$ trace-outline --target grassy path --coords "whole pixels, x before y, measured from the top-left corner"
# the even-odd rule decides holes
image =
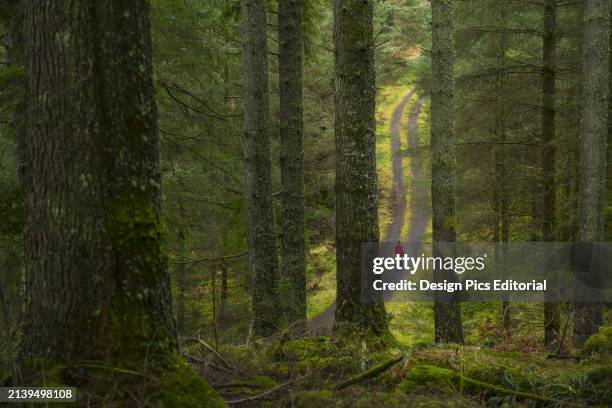
[[[410,202],[411,209],[409,219],[406,215],[407,201],[406,178],[404,174],[406,167],[404,163],[401,137],[402,129],[402,119],[407,107],[415,95],[415,90],[411,89],[400,94],[399,100],[390,105],[392,109],[390,116],[387,109],[383,109],[380,113],[381,119],[389,121],[389,142],[388,149],[379,149],[383,152],[377,152],[378,161],[386,165],[391,164],[390,169],[385,169],[379,173],[380,183],[384,186],[390,182],[384,176],[392,175],[392,186],[388,197],[389,203],[382,206],[380,216],[386,242],[395,242],[401,239],[405,221],[410,222],[408,240],[424,235],[429,217],[423,210],[422,202],[428,198],[423,196],[423,167],[418,155],[413,153],[414,159],[410,161],[409,170],[414,173],[411,177],[409,196],[414,197]],[[319,314],[310,320],[308,324],[310,332],[315,335],[328,334],[333,325],[336,303],[334,302]],[[408,148],[412,151],[418,152],[418,138],[417,134],[418,118],[422,103],[422,97],[411,105],[408,123]]]

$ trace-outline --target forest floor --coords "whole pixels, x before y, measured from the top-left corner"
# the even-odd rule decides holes
[[[463,304],[463,311],[466,345],[438,345],[433,342],[433,313],[431,303],[386,302],[392,337],[382,344],[380,339],[339,339],[330,335],[335,313],[333,251],[318,248],[311,252],[321,264],[331,266],[319,278],[322,287],[309,296],[309,331],[285,332],[274,337],[234,346],[226,345],[214,353],[200,343],[187,344],[183,350],[188,359],[231,406],[242,407],[505,407],[557,407],[612,406],[612,365],[610,359],[612,328],[608,328],[581,354],[568,345],[563,351],[565,358],[554,358],[542,348],[542,308],[540,304],[512,304],[513,331],[511,336],[504,332],[499,316],[500,305],[496,303]],[[427,101],[422,99],[407,85],[383,88],[379,102],[377,138],[377,165],[381,193],[379,214],[382,236],[389,242],[403,241],[411,252],[410,242],[426,241],[431,238],[429,190],[429,157],[423,147],[428,144],[428,118]],[[563,312],[564,321],[570,321],[568,311]]]
[[[514,341],[500,338],[498,343],[491,347],[471,345],[441,345],[425,342],[418,342],[410,345],[388,343],[384,345],[373,339],[341,339],[325,336],[291,338],[286,333],[275,338],[259,340],[249,345],[229,347],[220,353],[212,353],[197,343],[184,348],[188,358],[230,405],[240,407],[366,407],[565,407],[612,407],[612,367],[610,359],[612,327],[600,335],[606,339],[574,358],[556,359],[536,348],[528,349],[519,337]]]

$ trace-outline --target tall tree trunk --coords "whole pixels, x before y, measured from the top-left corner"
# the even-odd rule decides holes
[[[306,321],[306,279],[304,221],[304,185],[303,162],[303,112],[302,89],[302,29],[301,24],[303,4],[301,0],[279,0],[278,19],[279,41],[280,132],[281,142],[281,159],[282,211],[283,216],[282,253],[283,305],[287,308],[286,315],[289,322]]]
[[[342,330],[355,328],[383,335],[388,329],[384,304],[380,299],[365,303],[361,298],[361,242],[378,242],[379,236],[376,162],[375,117],[375,85],[373,19],[373,1],[334,0],[334,35],[335,81],[336,90],[335,99],[336,181],[336,272],[337,288],[336,329]]]
[[[501,243],[497,248],[501,261],[497,263],[501,270],[502,279],[506,278],[506,264],[508,249],[510,222],[509,205],[507,127],[506,122],[507,113],[506,100],[506,75],[505,71],[507,47],[507,34],[502,28],[497,45],[499,71],[496,75],[495,86],[496,99],[495,122],[496,143],[495,148],[495,163],[497,206],[496,227],[499,231],[498,236]],[[512,323],[511,318],[510,303],[507,298],[506,293],[502,302],[502,324],[506,335],[510,335]],[[502,1],[498,3],[499,15],[499,26],[503,28],[507,21],[506,4]]]
[[[455,205],[456,173],[454,121],[453,112],[454,85],[453,48],[454,43],[453,24],[453,0],[432,0],[432,81],[431,114],[432,172],[432,185],[433,233],[434,255],[439,254],[438,242],[456,242],[456,220]],[[463,336],[460,303],[452,299],[440,299],[437,295],[434,300],[435,338],[436,342],[463,342]],[[438,270],[434,272],[434,280],[457,279],[453,272],[448,273]]]
[[[555,169],[556,131],[555,125],[556,115],[555,103],[556,87],[556,54],[557,38],[556,21],[557,7],[556,0],[544,0],[543,60],[542,83],[542,155],[543,189],[542,234],[543,242],[555,242],[556,186]],[[544,306],[544,343],[547,348],[555,348],[559,337],[560,323],[559,307],[557,303],[545,301]]]
[[[242,0],[242,22],[243,52],[242,56],[244,85],[244,131],[245,143],[244,147],[247,215],[247,236],[251,273],[251,291],[253,314],[253,333],[259,336],[267,336],[278,330],[280,313],[277,304],[279,274],[275,234],[272,194],[269,123],[269,101],[267,47],[267,8],[265,0]]]
[[[585,0],[583,48],[583,106],[580,136],[580,180],[579,221],[578,241],[583,242],[603,242],[604,232],[604,208],[606,177],[606,150],[609,79],[609,68],[610,0]],[[602,323],[602,309],[600,304],[582,302],[575,305],[574,331],[575,340],[580,343],[596,331]]]
[[[608,100],[608,120],[607,143],[607,163],[612,162],[612,34],[611,32],[609,43],[609,74],[608,81],[609,85]],[[612,166],[608,165],[606,169],[607,173],[606,196],[606,209],[612,208]],[[609,242],[612,241],[612,211],[606,210],[606,216],[604,230],[605,241]],[[612,5],[610,8],[610,24],[612,24]]]
[[[26,82],[28,106],[27,140],[29,169],[26,173],[27,225],[25,236],[26,284],[23,355],[26,361],[52,361],[69,365],[86,360],[104,360],[122,367],[141,369],[147,358],[150,367],[165,364],[177,348],[176,331],[171,305],[170,286],[160,215],[160,177],[156,111],[153,89],[148,2],[141,0],[56,1],[48,2],[29,0],[25,6]]]

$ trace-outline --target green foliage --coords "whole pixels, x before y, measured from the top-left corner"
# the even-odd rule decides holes
[[[296,393],[295,398],[295,407],[300,408],[325,408],[333,405],[336,401],[333,394],[331,390],[304,390]]]
[[[5,89],[10,86],[17,88],[22,86],[22,82],[24,78],[24,67],[22,66],[7,65],[0,68],[0,86]]]
[[[601,355],[606,356],[612,356],[612,326],[607,326],[601,328],[598,333],[594,334],[588,338],[584,345],[584,351],[585,353]]]
[[[406,373],[405,379],[400,385],[398,389],[403,392],[409,393],[416,388],[422,386],[426,386],[438,388],[441,387],[454,390],[458,389],[461,391],[474,392],[489,391],[497,394],[508,395],[525,399],[530,399],[543,402],[554,403],[559,403],[556,399],[536,394],[509,389],[471,378],[457,373],[450,369],[427,365],[420,365],[409,369]]]
[[[0,67],[0,106],[15,105],[17,101],[23,97],[24,93],[24,66],[5,65],[5,66]]]
[[[0,235],[5,236],[15,236],[20,234],[23,229],[25,218],[25,210],[23,186],[17,184],[17,183],[0,180],[0,197],[3,197],[0,201],[0,216],[3,220],[0,224]]]
[[[327,356],[338,350],[336,345],[331,340],[329,337],[310,337],[308,338],[304,338],[291,340],[284,343],[280,351],[280,355],[284,360],[291,361],[299,361],[305,358]]]
[[[222,408],[228,406],[225,402],[196,371],[180,358],[172,368],[168,370],[159,378],[159,383],[155,386],[159,389],[151,395],[150,403],[153,407],[160,408],[172,408],[176,407],[193,408],[199,407]]]
[[[418,386],[425,385],[434,386],[437,388],[443,387],[448,388],[454,388],[457,378],[456,374],[450,369],[427,365],[421,365],[410,369],[406,372],[404,381],[399,386],[398,390],[403,392],[408,393]]]

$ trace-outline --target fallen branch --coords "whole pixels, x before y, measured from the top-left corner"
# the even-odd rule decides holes
[[[450,369],[428,365],[420,365],[412,368],[406,372],[404,382],[400,385],[400,389],[404,392],[408,391],[413,385],[422,385],[435,383],[450,384],[461,387],[467,384],[481,390],[488,390],[500,394],[511,395],[522,398],[538,401],[556,404],[560,403],[560,400],[546,396],[523,391],[515,390],[492,384],[469,377],[465,376]]]
[[[237,400],[227,401],[227,404],[234,405],[256,400],[264,398],[287,386],[291,384],[296,381],[289,381],[289,382],[281,384],[267,391],[257,395],[250,397],[239,399]]]
[[[205,365],[214,369],[218,371],[221,371],[229,374],[233,374],[235,373],[231,370],[225,367],[221,366],[219,366],[209,361],[206,361],[187,354],[182,354],[191,362],[192,362]]]
[[[244,252],[232,255],[223,256],[219,256],[208,258],[193,259],[189,258],[184,255],[179,255],[188,260],[186,261],[173,261],[172,264],[192,264],[194,266],[200,263],[207,262],[215,262],[240,258],[248,254],[247,250]]]
[[[222,355],[209,345],[201,339],[200,338],[196,338],[188,337],[190,338],[185,338],[185,341],[189,341],[196,342],[202,345],[208,350],[212,353],[225,365],[229,368],[233,369],[234,370],[239,371],[236,367],[227,361]]]
[[[404,356],[400,356],[386,361],[377,365],[376,365],[360,374],[350,378],[336,386],[335,390],[340,390],[363,380],[374,377],[383,372],[402,360]]]
[[[569,360],[582,360],[586,358],[586,356],[573,355],[561,354],[550,354],[546,357],[550,359]]]
[[[245,387],[248,388],[261,388],[262,386],[261,384],[249,383],[228,383],[226,384],[211,384],[212,387],[216,389],[233,388]]]

